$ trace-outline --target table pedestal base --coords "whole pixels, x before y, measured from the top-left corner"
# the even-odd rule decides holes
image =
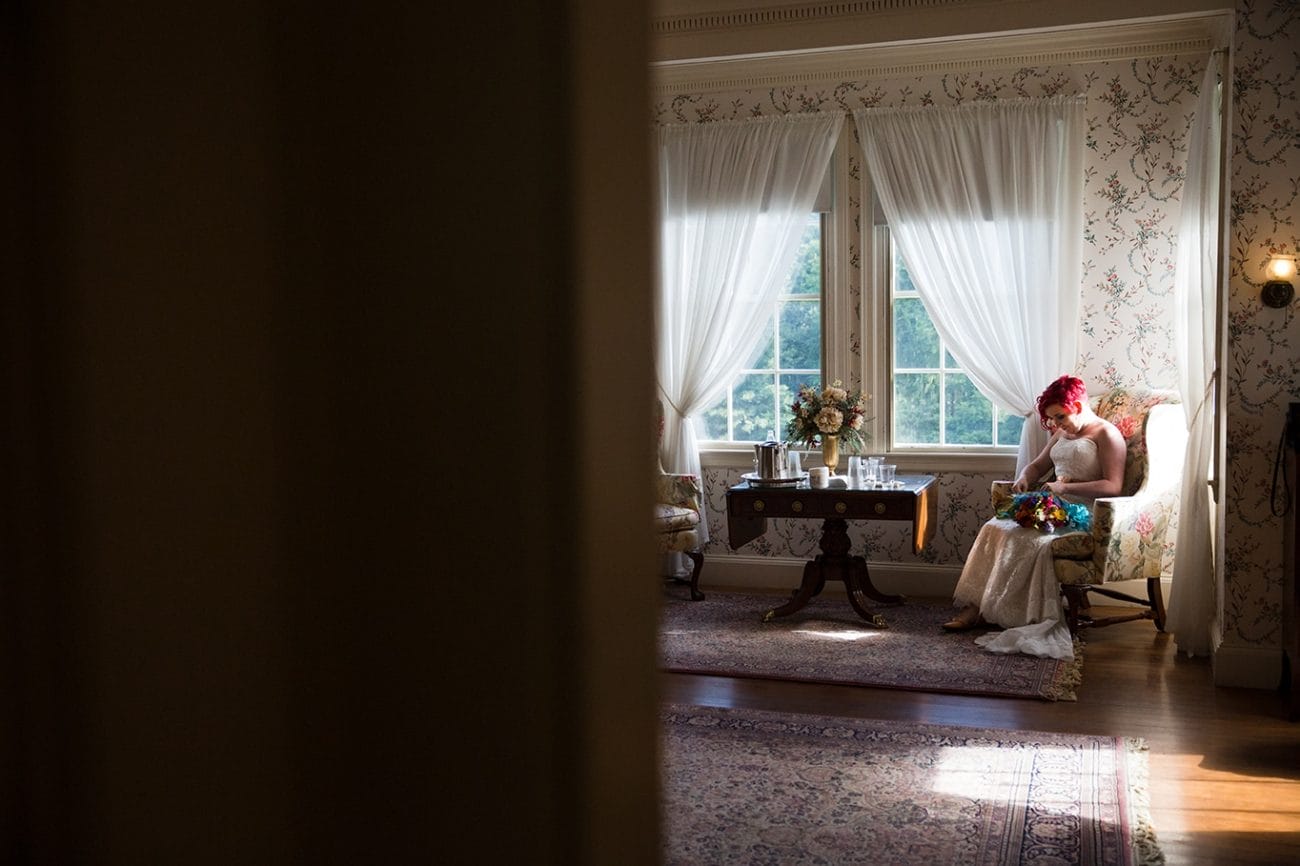
[[[838,580],[845,583],[850,604],[860,617],[875,627],[888,628],[887,623],[882,616],[873,612],[867,603],[867,598],[883,603],[903,603],[905,596],[881,593],[872,583],[865,557],[850,555],[851,546],[847,530],[847,521],[842,518],[828,518],[824,520],[822,536],[819,545],[822,553],[805,565],[801,585],[784,605],[770,610],[764,615],[764,622],[796,612],[805,606],[807,602],[822,591],[827,580]]]

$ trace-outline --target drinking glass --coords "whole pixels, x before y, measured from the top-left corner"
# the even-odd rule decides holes
[[[788,464],[792,477],[798,478],[801,474],[801,459],[798,451],[790,451],[788,455]]]
[[[893,487],[895,484],[896,464],[881,464],[879,468],[880,472],[880,481],[884,487]]]
[[[872,456],[864,459],[865,463],[864,468],[864,480],[866,483],[873,484],[879,481],[879,474],[881,462],[881,458]]]
[[[846,480],[847,486],[851,488],[855,488],[860,487],[861,475],[861,462],[859,456],[850,456],[848,462],[848,472]]]

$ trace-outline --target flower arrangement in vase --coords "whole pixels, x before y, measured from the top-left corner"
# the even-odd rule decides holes
[[[853,392],[844,388],[842,382],[837,379],[829,386],[820,390],[808,385],[802,385],[791,408],[793,414],[786,431],[787,441],[800,443],[810,448],[820,443],[825,464],[834,472],[838,459],[838,447],[842,444],[857,451],[866,443],[862,431],[866,419],[865,411],[868,398],[859,391]]]

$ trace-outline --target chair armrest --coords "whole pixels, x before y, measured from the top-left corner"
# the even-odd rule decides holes
[[[1177,492],[1152,493],[1140,489],[1134,496],[1099,498],[1094,505],[1092,533],[1096,542],[1094,554],[1104,582],[1160,577],[1168,527],[1178,504]]]
[[[657,478],[658,501],[683,508],[688,508],[702,515],[702,493],[698,477],[692,474],[675,474],[663,473]]]

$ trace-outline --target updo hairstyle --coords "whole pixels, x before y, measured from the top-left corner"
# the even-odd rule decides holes
[[[1040,418],[1040,425],[1045,429],[1050,429],[1046,412],[1047,408],[1053,405],[1060,405],[1064,408],[1076,402],[1087,404],[1088,396],[1085,383],[1079,378],[1068,375],[1063,375],[1053,382],[1042,392],[1037,401],[1037,407]]]

